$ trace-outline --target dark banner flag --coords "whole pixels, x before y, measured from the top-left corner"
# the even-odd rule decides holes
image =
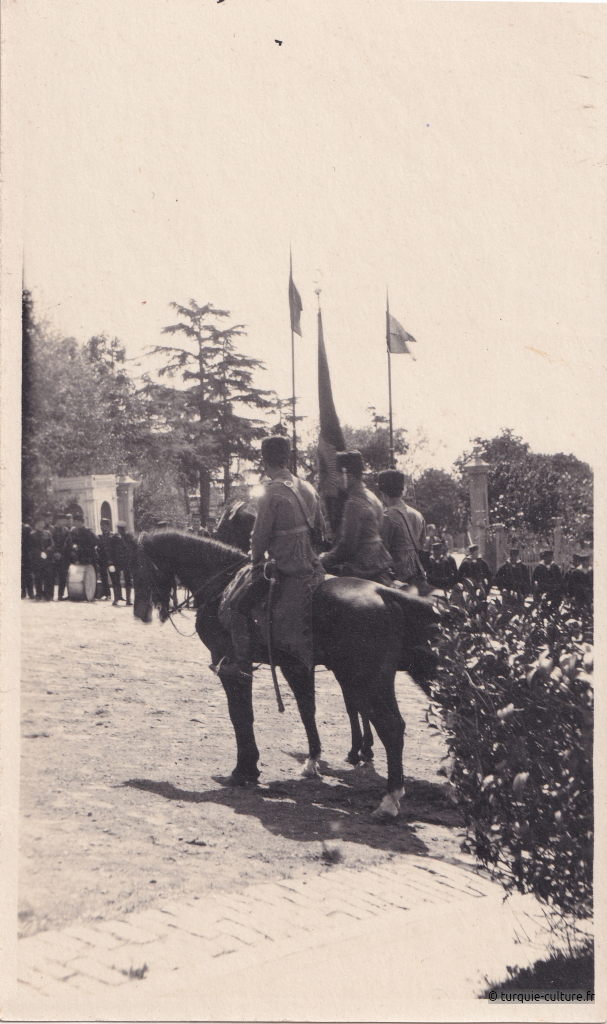
[[[292,258],[290,253],[289,291],[290,320],[292,332],[302,336],[301,321],[302,304],[300,295],[293,280],[292,271]]]
[[[323,332],[322,315],[319,308],[318,315],[318,374],[320,429],[318,450],[319,490],[333,534],[337,531],[343,507],[343,495],[338,486],[338,472],[336,468],[336,452],[345,450],[345,441],[334,403]]]

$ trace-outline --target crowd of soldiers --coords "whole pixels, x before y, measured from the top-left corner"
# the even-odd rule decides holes
[[[132,606],[132,561],[135,542],[124,521],[117,521],[116,532],[112,532],[110,519],[101,518],[101,533],[96,535],[86,527],[83,514],[60,511],[53,518],[42,514],[35,515],[33,528],[29,523],[22,523],[21,568],[21,598],[43,601],[54,601],[67,600],[68,580],[71,565],[91,565],[95,571],[97,582],[97,593],[101,600],[110,601],[115,606]],[[124,581],[126,601],[123,597],[122,585]]]

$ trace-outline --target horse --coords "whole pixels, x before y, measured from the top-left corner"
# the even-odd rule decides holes
[[[343,577],[327,577],[314,591],[312,614],[315,665],[323,665],[333,672],[341,688],[348,712],[359,712],[370,720],[386,751],[388,773],[386,792],[373,814],[377,819],[396,818],[404,791],[403,752],[405,726],[395,695],[395,671],[404,670],[427,692],[438,661],[430,645],[438,630],[436,610],[430,601],[366,580]],[[161,622],[169,617],[169,599],[176,578],[194,595],[198,605],[196,630],[216,665],[229,649],[231,638],[219,619],[218,608],[223,587],[248,560],[241,550],[211,538],[197,537],[173,530],[139,536],[134,567],[134,616],[149,624],[154,606],[159,609]],[[257,783],[259,754],[253,728],[252,682],[222,680],[236,740],[237,762],[230,779],[239,786]],[[292,657],[278,650],[275,659],[294,695],[308,740],[308,756],[303,769],[304,776],[318,776],[321,747],[315,719],[314,673]],[[268,663],[268,653],[259,637],[253,660]]]
[[[255,522],[256,514],[253,506],[241,500],[236,500],[225,507],[217,523],[213,536],[224,543],[240,548],[244,552],[249,552],[251,536]],[[370,763],[373,759],[373,734],[368,720],[346,705],[351,731],[351,746],[345,758],[346,762],[356,766],[361,763]]]

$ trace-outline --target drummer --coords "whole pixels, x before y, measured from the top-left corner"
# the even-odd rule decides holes
[[[78,512],[73,515],[74,523],[74,527],[71,535],[73,556],[73,560],[79,564],[84,565],[89,564],[93,566],[96,572],[98,563],[97,544],[97,539],[91,530],[84,526],[84,517],[82,513]]]

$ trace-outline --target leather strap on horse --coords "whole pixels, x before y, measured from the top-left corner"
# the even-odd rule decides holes
[[[270,560],[264,564],[264,578],[269,581],[269,592],[267,605],[268,627],[268,654],[271,673],[279,712],[284,714],[285,708],[282,699],[277,676],[274,652],[273,637],[273,610],[276,586],[278,582],[276,576],[276,564],[274,560]]]

